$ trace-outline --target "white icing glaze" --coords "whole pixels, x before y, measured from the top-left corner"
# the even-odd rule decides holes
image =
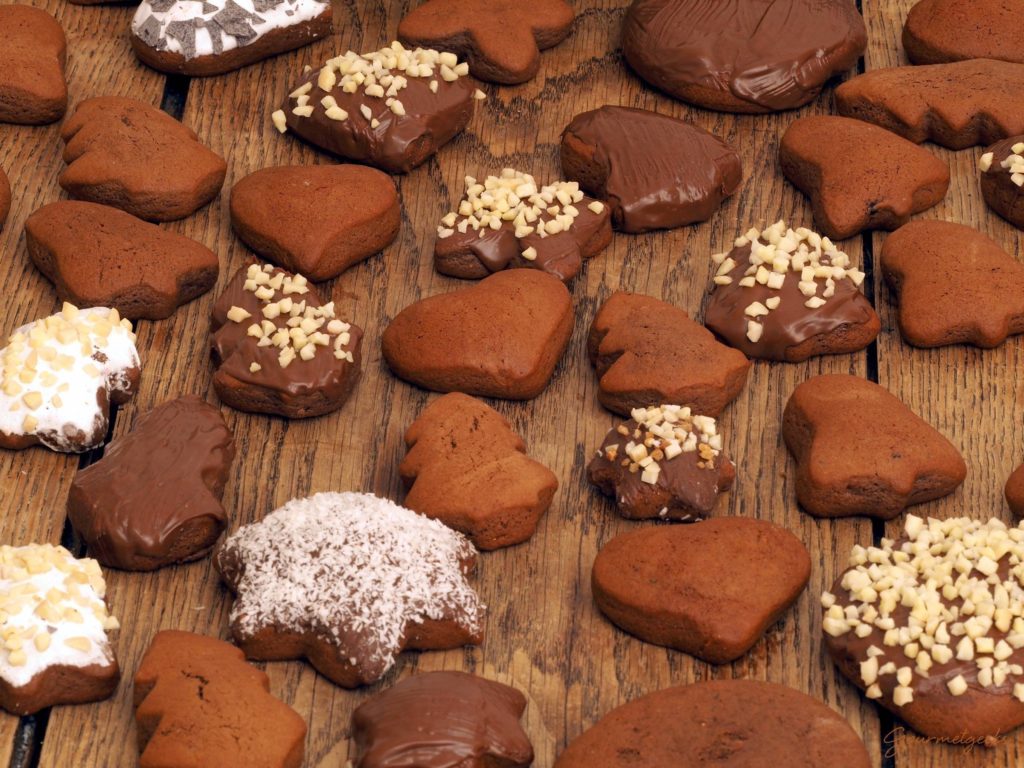
[[[159,26],[159,44],[153,47],[183,56],[188,60],[202,56],[218,54],[251,44],[269,32],[313,20],[330,8],[330,3],[317,0],[283,0],[268,10],[257,10],[255,0],[178,0],[156,4],[157,8],[166,6],[166,10],[157,10],[151,0],[142,0],[133,18],[131,32],[149,44],[154,45],[143,32],[143,26],[152,18]],[[195,32],[195,46],[191,51],[174,37],[166,35],[167,26],[174,22],[208,22],[225,8],[230,1],[259,18],[250,24],[253,35],[242,39],[214,25],[196,27]],[[204,6],[213,6],[204,12]],[[261,8],[269,3],[260,3]]]
[[[8,345],[0,350],[0,432],[15,436],[36,435],[42,444],[54,450],[68,452],[88,450],[92,445],[82,443],[90,437],[103,438],[109,416],[96,397],[100,390],[126,392],[130,390],[129,372],[141,367],[130,322],[121,319],[115,310],[103,307],[79,310],[66,303],[62,312],[18,328],[8,339]],[[40,404],[33,407],[36,393]]]
[[[0,653],[0,678],[15,687],[22,687],[47,668],[60,665],[79,667],[94,665],[107,666],[115,660],[105,631],[117,628],[117,621],[108,615],[104,601],[105,583],[98,563],[91,559],[76,559],[63,547],[46,544],[21,547],[1,546],[0,551],[0,630],[4,645]],[[48,645],[42,651],[36,640],[37,635],[49,635]],[[73,645],[84,643],[83,639],[88,641],[87,651]]]

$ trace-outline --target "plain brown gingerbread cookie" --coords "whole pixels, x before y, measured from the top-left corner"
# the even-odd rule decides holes
[[[810,556],[801,541],[787,530],[767,521],[727,516],[690,525],[645,527],[620,534],[602,547],[593,564],[592,583],[595,600],[602,613],[616,626],[644,641],[679,650],[713,664],[725,664],[743,656],[793,603],[806,586],[810,573]]]
[[[838,114],[873,123],[919,144],[927,140],[952,149],[962,149],[976,145],[986,145],[1024,132],[1024,106],[1018,97],[1020,83],[1024,77],[1024,64],[987,59],[973,59],[968,61],[912,67],[896,67],[873,70],[841,84],[834,92]]]
[[[399,473],[408,490],[404,504],[414,511],[443,522],[450,527],[467,535],[480,550],[491,550],[523,542],[531,537],[558,487],[557,478],[548,468],[527,456],[524,442],[503,416],[480,400],[461,393],[450,393],[432,402],[409,427],[404,436],[408,453],[400,464]]]
[[[860,737],[840,714],[808,695],[782,685],[754,680],[722,679],[665,689],[638,698],[613,710],[573,740],[556,761],[553,768],[719,768],[764,768],[769,765],[790,768],[869,768],[872,762]]]
[[[242,241],[264,258],[294,272],[298,272],[317,282],[335,277],[350,267],[387,247],[397,237],[401,211],[395,184],[387,175],[375,169],[357,165],[317,165],[313,166],[286,166],[265,168],[241,179],[232,189],[230,207],[232,226]]]
[[[970,59],[988,58],[1020,63],[1024,63],[1024,44],[1019,33],[1021,7],[1018,0],[972,0],[966,3],[959,0],[922,0],[911,8],[903,28],[902,43],[910,61],[915,64],[932,64]]]
[[[242,651],[223,640],[177,630],[166,630],[156,633],[135,674],[133,692],[140,754],[138,768],[203,768],[214,765],[223,768],[250,768],[257,765],[267,768],[300,768],[304,755],[306,724],[296,711],[269,693],[269,679],[265,673],[245,662]]]
[[[1024,464],[1016,468],[1008,479],[1004,491],[1006,500],[1015,519],[1019,519],[1024,518]]]
[[[1003,140],[987,148],[979,160],[980,181],[983,198],[990,209],[1018,228],[1024,230],[1024,135],[1018,135]]]
[[[810,378],[795,389],[784,409],[782,431],[785,442],[796,463],[796,497],[803,509],[818,517],[840,517],[860,515],[887,520],[896,516],[907,507],[946,496],[956,490],[966,477],[966,465],[958,450],[946,438],[880,385],[852,375],[824,375]]]
[[[908,221],[910,216],[938,204],[946,194],[950,177],[947,165],[928,151],[893,133],[870,123],[839,116],[811,116],[795,120],[781,137],[778,159],[785,177],[810,199],[816,224],[823,233],[835,239],[844,239],[868,229],[895,229]]]
[[[61,135],[66,144],[62,157],[68,165],[58,182],[72,197],[120,208],[137,217],[151,221],[169,221],[186,217],[211,201],[220,191],[226,172],[226,162],[203,145],[192,130],[159,109],[130,98],[109,96],[88,99],[80,103],[62,127]]]
[[[751,365],[742,353],[717,342],[711,332],[690,319],[685,311],[656,298],[617,291],[604,304],[595,317],[588,336],[588,353],[599,380],[598,398],[602,405],[613,412],[628,416],[632,410],[658,403],[668,403],[691,407],[695,413],[716,417],[742,391]]]
[[[555,46],[568,36],[574,19],[573,8],[563,0],[532,0],[528,3],[496,2],[489,0],[427,0],[405,15],[399,24],[398,38],[409,44],[453,52],[468,60],[471,74],[481,80],[505,84],[524,83],[535,76],[540,66],[540,51]]]
[[[162,319],[170,316],[180,306],[209,291],[218,279],[219,263],[216,254],[196,241],[146,222],[116,208],[83,201],[59,201],[40,208],[29,217],[25,225],[27,248],[33,263],[55,286],[58,298],[81,307],[112,306],[129,319]]]
[[[885,240],[880,258],[883,275],[898,299],[898,322],[902,338],[916,347],[931,347],[964,343],[984,348],[1001,345],[1009,335],[1024,333],[1024,266],[988,236],[970,227],[952,222],[923,220],[907,223]]]
[[[61,25],[46,11],[26,5],[14,4],[0,6],[0,67],[0,122],[35,125],[55,122],[64,115],[67,105],[67,86],[65,77],[66,37]]]
[[[404,308],[391,322],[383,333],[383,355],[392,371],[400,378],[427,389],[517,400],[533,399],[547,387],[571,335],[574,318],[570,294],[558,278],[538,270],[518,269],[499,272],[468,288],[429,297]]]

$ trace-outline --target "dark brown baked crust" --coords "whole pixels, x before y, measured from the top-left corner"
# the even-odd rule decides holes
[[[17,687],[11,686],[7,681],[0,679],[0,708],[16,715],[29,715],[52,706],[89,703],[108,699],[117,688],[121,673],[115,659],[108,665],[90,665],[82,667],[66,665],[58,665],[47,667],[23,686]]]

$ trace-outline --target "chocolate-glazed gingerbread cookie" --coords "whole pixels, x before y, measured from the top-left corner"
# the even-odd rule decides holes
[[[67,504],[69,520],[88,545],[90,553],[103,565],[128,570],[153,570],[172,563],[190,561],[207,554],[227,523],[221,499],[235,450],[232,435],[218,409],[195,396],[186,396],[164,403],[138,419],[131,432],[110,442],[101,460],[80,471],[73,482]]]
[[[533,748],[520,723],[527,701],[517,689],[493,681],[456,671],[416,673],[360,705],[352,715],[352,730],[356,748],[353,768],[402,768],[413,765],[422,768],[486,768],[491,765],[506,768],[525,768],[533,763]]]
[[[817,97],[826,81],[855,65],[867,42],[864,24],[853,0],[634,0],[626,15],[623,27],[623,52],[631,67],[647,82],[677,98],[708,108],[735,112],[758,113],[797,108]]]
[[[561,160],[564,175],[610,206],[613,226],[622,231],[633,233],[677,227],[708,220],[727,197],[734,193],[742,181],[742,171],[739,155],[727,143],[694,124],[652,111],[614,106],[605,106],[576,116],[562,133]]]
[[[752,358],[798,362],[817,355],[852,352],[865,348],[880,331],[880,321],[872,306],[860,290],[865,274],[854,266],[848,256],[834,246],[828,238],[802,227],[794,230],[781,221],[761,231],[753,228],[735,240],[733,250],[713,256],[717,269],[705,315],[705,325],[727,343]]]
[[[468,77],[468,64],[459,62],[455,54],[427,49],[406,50],[397,42],[388,47],[362,55],[349,51],[327,61],[325,65],[306,74],[289,95],[283,107],[271,115],[275,126],[282,133],[291,130],[299,137],[329,152],[352,161],[370,164],[392,173],[406,173],[423,162],[465,128],[473,114],[474,99],[484,97]]]
[[[533,176],[508,168],[503,170],[500,177],[489,176],[481,183],[471,176],[466,177],[466,192],[457,209],[446,214],[438,228],[434,251],[436,269],[443,274],[469,279],[479,279],[510,267],[535,268],[567,281],[578,275],[584,260],[596,255],[611,242],[610,217],[606,205],[584,195],[578,183],[561,181],[539,188]]]
[[[340,408],[347,399],[360,375],[362,329],[337,317],[333,301],[325,303],[304,277],[269,265],[253,264],[237,273],[214,306],[211,321],[211,353],[216,369],[213,382],[221,401],[239,410],[298,418],[318,416]]]
[[[702,519],[712,512],[721,493],[729,489],[735,479],[735,466],[722,452],[722,439],[714,418],[693,414],[690,408],[676,405],[662,405],[656,407],[632,409],[632,418],[609,431],[601,447],[587,467],[588,479],[606,495],[615,499],[620,514],[629,519],[659,519],[689,521]]]
[[[979,160],[979,169],[981,173],[981,188],[984,200],[990,208],[1019,229],[1024,229],[1024,134],[1005,139],[989,147]]]

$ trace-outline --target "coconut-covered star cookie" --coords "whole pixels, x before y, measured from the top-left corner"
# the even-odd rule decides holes
[[[555,46],[569,34],[574,17],[572,7],[563,0],[532,0],[528,3],[498,2],[491,0],[427,0],[405,16],[399,24],[398,37],[405,42],[454,52],[468,59],[471,73],[480,80],[506,84],[522,83],[533,78],[539,69],[540,51]]]
[[[140,363],[130,322],[121,318],[116,310],[102,307],[80,310],[66,303],[61,312],[18,328],[0,353],[0,448],[21,449],[40,444],[59,452],[85,452],[100,444],[107,432],[110,404],[126,402],[135,393],[140,373]]]
[[[373,495],[354,493],[320,493],[308,498],[292,500],[257,523],[245,526],[227,539],[214,557],[215,566],[236,597],[230,616],[232,636],[249,658],[265,660],[305,658],[321,673],[345,688],[376,682],[393,664],[398,654],[405,649],[443,649],[481,642],[484,607],[465,578],[475,565],[476,551],[466,538],[437,522]]]

